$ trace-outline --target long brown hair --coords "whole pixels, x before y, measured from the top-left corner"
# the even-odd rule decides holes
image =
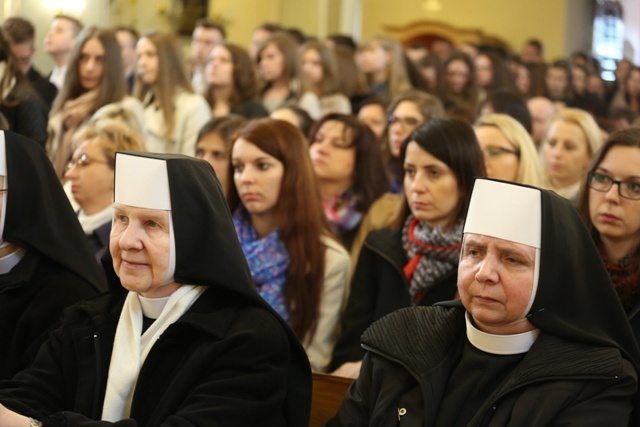
[[[151,91],[160,107],[165,122],[166,136],[171,136],[174,130],[176,109],[175,100],[178,89],[193,93],[192,87],[186,71],[186,66],[177,39],[172,33],[152,31],[143,35],[141,38],[145,38],[153,44],[157,51],[158,61],[157,79],[153,85],[146,85],[137,74],[134,89],[135,96],[142,101]]]
[[[321,240],[323,236],[329,236],[318,187],[308,151],[308,146],[304,136],[298,128],[284,121],[268,118],[253,120],[244,128],[239,137],[253,144],[261,150],[283,163],[284,173],[280,190],[280,197],[275,208],[276,212],[278,233],[287,250],[290,261],[283,290],[285,303],[289,314],[291,327],[301,340],[309,342],[315,333],[318,324],[321,293],[324,284],[325,248]],[[229,187],[228,201],[232,212],[241,204],[235,184]],[[229,182],[233,182],[233,168],[229,167]]]
[[[68,69],[63,87],[56,98],[52,107],[52,113],[59,111],[67,100],[74,99],[88,91],[81,86],[79,70],[79,65],[82,55],[82,50],[87,42],[92,39],[97,39],[105,50],[104,65],[102,78],[98,86],[98,95],[92,108],[91,113],[95,112],[101,107],[108,104],[121,101],[126,94],[125,81],[123,77],[123,68],[119,44],[113,30],[94,27],[87,27],[79,35],[71,52]]]
[[[359,199],[358,208],[360,212],[366,213],[375,200],[384,194],[389,188],[389,178],[384,163],[380,145],[374,133],[364,124],[358,121],[355,116],[336,113],[331,113],[324,116],[314,124],[309,135],[310,144],[315,144],[316,135],[324,123],[331,121],[336,121],[343,124],[345,131],[350,130],[352,135],[350,145],[355,148],[355,160],[352,185],[353,190]]]
[[[225,48],[229,52],[233,66],[233,70],[232,74],[233,80],[233,91],[229,100],[229,105],[233,108],[243,102],[256,99],[258,94],[258,79],[254,62],[250,58],[248,53],[243,47],[230,43],[224,42],[218,46]],[[205,98],[213,109],[215,103],[215,99],[213,95],[215,88],[213,85],[208,84],[205,93]]]

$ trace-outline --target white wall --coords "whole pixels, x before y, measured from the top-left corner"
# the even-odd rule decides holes
[[[43,38],[52,20],[57,13],[64,13],[76,17],[86,25],[109,26],[109,0],[3,0],[1,9],[2,19],[11,16],[21,16],[31,21],[36,28],[36,46],[37,52],[34,66],[42,73],[48,73],[52,67],[52,62],[48,55],[43,52]],[[90,7],[85,7],[79,12],[73,9],[77,3],[81,7],[84,3]]]
[[[625,56],[633,61],[636,65],[640,65],[640,0],[620,0],[623,7],[623,18],[625,25]]]

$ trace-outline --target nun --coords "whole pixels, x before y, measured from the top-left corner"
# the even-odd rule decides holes
[[[549,191],[500,181],[476,178],[463,231],[463,243],[458,271],[459,301],[443,303],[439,306],[409,308],[392,313],[372,325],[362,337],[362,345],[367,350],[359,378],[352,386],[330,426],[388,426],[405,425],[438,426],[536,426],[563,425],[598,426],[606,425],[630,426],[630,414],[638,402],[637,385],[640,354],[621,306],[590,236],[570,202]]]
[[[0,421],[7,420],[2,426],[120,426],[303,426],[308,424],[311,386],[309,362],[302,347],[286,324],[256,292],[233,225],[221,187],[207,161],[176,155],[118,152],[115,161],[114,210],[109,253],[102,258],[108,271],[109,292],[77,305],[66,312],[60,327],[52,333],[33,365],[10,381],[0,383]]]
[[[0,379],[7,379],[29,366],[35,358],[38,350],[53,328],[58,325],[62,311],[67,307],[92,296],[107,288],[102,267],[94,259],[81,228],[48,158],[37,143],[21,135],[7,131],[0,131]]]

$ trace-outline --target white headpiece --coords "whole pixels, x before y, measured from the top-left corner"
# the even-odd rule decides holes
[[[541,192],[537,189],[504,182],[484,179],[476,179],[474,185],[464,226],[463,233],[471,233],[489,236],[530,246],[536,248],[533,287],[529,304],[519,320],[524,319],[532,306],[538,285],[542,224]]]
[[[116,203],[139,208],[169,211],[170,241],[169,266],[164,284],[172,283],[175,270],[175,236],[173,227],[171,203],[167,165],[165,160],[118,152],[116,153],[115,170],[114,201]]]

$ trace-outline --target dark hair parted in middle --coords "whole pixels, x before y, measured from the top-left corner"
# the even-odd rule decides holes
[[[319,316],[320,297],[324,281],[325,257],[325,247],[321,240],[322,235],[329,235],[319,191],[304,135],[294,125],[281,120],[264,118],[251,121],[242,131],[238,137],[254,145],[262,151],[282,162],[284,171],[280,191],[280,196],[275,207],[278,233],[288,253],[290,261],[283,290],[285,303],[290,316],[290,323],[295,333],[303,342],[310,341],[316,329]],[[232,212],[241,204],[235,185],[230,185],[228,197],[229,206]],[[233,168],[229,169],[229,183],[233,182]]]
[[[384,163],[380,145],[374,133],[364,124],[358,121],[355,116],[336,113],[331,113],[324,116],[315,123],[309,135],[309,140],[312,145],[315,141],[316,135],[324,123],[331,121],[336,121],[344,124],[345,131],[352,133],[351,146],[355,148],[355,162],[353,174],[352,188],[359,199],[359,210],[366,213],[373,202],[389,189],[389,178]]]
[[[100,29],[96,27],[87,27],[80,33],[71,52],[67,74],[64,85],[55,100],[52,109],[52,114],[61,109],[66,101],[76,98],[88,91],[82,87],[80,76],[79,66],[82,59],[82,51],[86,43],[92,39],[98,40],[105,51],[103,61],[105,65],[102,78],[98,87],[98,95],[91,109],[92,113],[104,105],[121,101],[125,94],[125,82],[123,76],[123,69],[120,48],[114,31],[107,29]]]
[[[436,118],[418,127],[402,145],[400,156],[404,164],[408,144],[415,141],[422,149],[446,164],[452,171],[456,178],[461,198],[457,207],[454,222],[462,219],[467,210],[473,184],[475,177],[486,177],[483,155],[474,131],[470,124],[464,120],[456,118]],[[402,227],[410,211],[407,202],[394,222],[394,227]]]

